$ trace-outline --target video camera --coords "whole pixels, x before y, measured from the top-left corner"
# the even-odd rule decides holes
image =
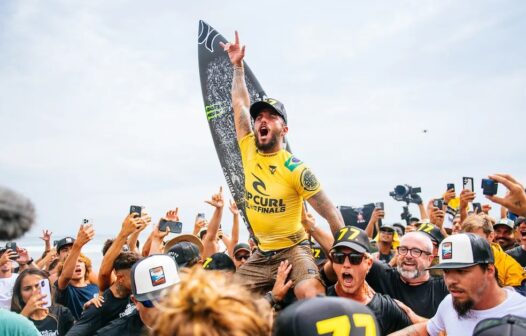
[[[419,187],[411,187],[410,185],[404,184],[406,185],[397,185],[392,192],[389,193],[389,196],[393,197],[396,201],[407,202],[405,203],[410,203],[414,202],[414,198],[420,198],[417,194],[421,192],[421,188]]]

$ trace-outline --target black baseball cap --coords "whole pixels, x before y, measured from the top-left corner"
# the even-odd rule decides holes
[[[254,103],[250,106],[250,113],[251,117],[255,120],[256,118],[263,109],[270,109],[283,118],[286,125],[287,123],[287,116],[286,111],[284,106],[281,102],[276,99],[270,98],[265,99]]]
[[[445,238],[441,231],[438,227],[434,225],[429,223],[424,223],[426,224],[422,224],[418,227],[417,231],[421,232],[427,235],[432,241],[438,243],[436,244],[440,244]]]
[[[508,314],[500,318],[492,318],[484,319],[478,322],[474,329],[473,334],[475,336],[513,336],[526,335],[526,319],[521,317]]]
[[[61,252],[59,251],[64,247],[68,245],[72,245],[75,241],[75,239],[71,237],[66,237],[62,239],[60,239],[57,243],[56,248],[57,252]]]
[[[486,239],[472,233],[462,233],[449,236],[442,241],[439,248],[439,263],[436,265],[429,268],[430,269],[456,269],[470,267],[479,264],[494,264],[494,256],[490,245]]]
[[[363,316],[363,321],[369,321],[366,325],[367,335],[381,335],[381,331],[376,320],[376,318],[372,311],[364,305],[350,299],[338,297],[316,297],[310,299],[300,300],[286,308],[278,317],[276,321],[273,333],[274,336],[316,336],[320,335],[317,329],[317,325],[322,321],[334,318],[348,319],[346,322],[351,326],[349,336],[360,336],[364,335],[364,325],[356,326],[353,317],[356,314]]]
[[[198,247],[194,244],[190,242],[186,241],[182,241],[175,244],[167,251],[165,253],[174,259],[177,264],[178,268],[189,267],[195,264],[200,258],[200,252]]]
[[[371,248],[370,247],[369,238],[365,232],[365,231],[357,227],[351,226],[346,226],[337,231],[334,237],[335,240],[331,250],[333,250],[338,247],[348,247],[354,250],[359,253],[370,252]]]
[[[222,270],[234,272],[236,271],[236,267],[233,261],[229,256],[223,253],[218,252],[207,258],[206,259],[203,264],[203,268],[207,270]]]
[[[240,243],[236,244],[233,250],[233,254],[234,256],[240,251],[246,251],[250,253],[251,253],[251,251],[250,246],[246,243]]]

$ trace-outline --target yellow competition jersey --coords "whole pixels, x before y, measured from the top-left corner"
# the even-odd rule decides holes
[[[308,167],[286,150],[282,149],[276,153],[268,154],[260,153],[256,147],[254,134],[250,133],[241,139],[239,143],[245,177],[245,204],[247,216],[253,231],[259,242],[259,248],[264,251],[277,250],[293,246],[307,238],[301,222],[302,203],[321,190],[320,185],[315,176]]]

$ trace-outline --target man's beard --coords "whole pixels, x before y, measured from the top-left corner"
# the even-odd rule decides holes
[[[257,135],[255,138],[255,140],[257,149],[264,152],[269,150],[273,148],[278,142],[278,136],[272,133],[270,141],[266,144],[263,144],[259,143],[259,139]]]
[[[401,265],[399,266],[397,266],[397,270],[402,277],[409,279],[415,279],[421,276],[423,273],[418,267],[413,270],[404,270]]]
[[[459,319],[465,318],[469,318],[471,314],[471,309],[472,309],[474,305],[474,301],[472,299],[468,299],[465,301],[461,301],[457,299],[453,298],[453,305],[458,315]]]

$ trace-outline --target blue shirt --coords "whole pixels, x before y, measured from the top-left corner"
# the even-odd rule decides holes
[[[92,299],[97,294],[99,290],[97,286],[93,284],[89,284],[84,287],[75,287],[70,284],[61,291],[58,287],[58,280],[55,284],[56,290],[56,294],[55,301],[69,308],[76,320],[78,320],[82,314],[83,308],[84,303]]]

